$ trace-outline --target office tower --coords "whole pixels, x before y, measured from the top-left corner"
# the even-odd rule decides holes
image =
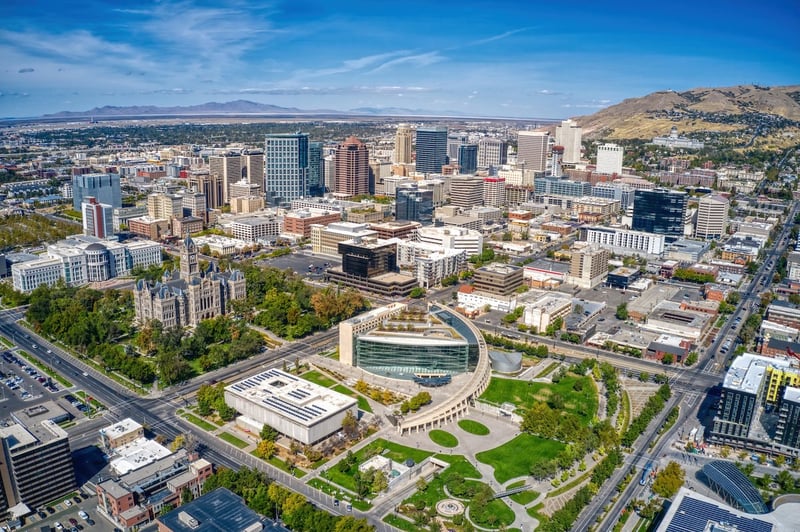
[[[334,194],[340,197],[349,197],[369,193],[369,155],[367,146],[354,136],[350,136],[337,148],[336,157],[336,170]]]
[[[612,143],[607,143],[598,146],[597,157],[596,172],[603,174],[622,174],[623,152],[623,147]]]
[[[481,177],[465,175],[458,175],[451,178],[450,187],[450,204],[456,206],[468,208],[482,205],[484,181]]]
[[[413,162],[412,157],[413,133],[413,129],[405,124],[400,124],[397,129],[395,141],[394,162],[398,164],[409,164]]]
[[[239,154],[230,153],[222,155],[209,157],[209,174],[216,175],[221,179],[222,185],[222,204],[229,204],[229,187],[231,183],[238,182],[243,176],[243,169],[242,158]]]
[[[478,149],[477,164],[478,168],[488,168],[494,166],[499,166],[507,163],[507,144],[504,140],[486,137],[479,140],[478,145]]]
[[[582,288],[593,288],[602,282],[607,275],[608,271],[608,262],[610,259],[610,252],[606,249],[593,246],[586,246],[572,252],[568,282],[573,284]]]
[[[264,188],[267,201],[271,206],[277,206],[309,195],[309,145],[308,134],[298,132],[294,134],[271,134],[266,136],[265,143],[265,183]]]
[[[635,190],[634,199],[632,225],[633,230],[679,237],[683,235],[687,196],[685,192],[659,188],[651,190]]]
[[[442,167],[447,164],[447,128],[439,127],[431,128],[418,128],[416,134],[416,171],[425,174],[437,173],[442,173]]]
[[[193,190],[184,194],[183,195],[181,201],[182,213],[183,217],[187,217],[191,216],[201,218],[205,222],[207,221],[206,212],[206,198],[204,194]]]
[[[483,180],[483,205],[491,207],[502,207],[505,203],[505,179],[500,177],[485,177]],[[452,183],[451,185],[451,194],[452,192]]]
[[[264,180],[264,153],[260,150],[246,150],[241,154],[242,168],[242,177],[252,184],[263,186]],[[237,182],[240,180],[236,179],[231,182]]]
[[[572,164],[580,162],[582,135],[582,130],[574,120],[569,119],[562,121],[561,126],[557,126],[555,130],[555,145],[564,146],[565,150],[563,160],[564,163]]]
[[[157,219],[162,219],[169,220],[176,217],[182,217],[183,211],[183,198],[180,196],[160,193],[148,194],[147,201],[148,216]]]
[[[2,445],[2,458],[0,464],[0,496],[0,513],[5,514],[8,509],[22,503],[29,508],[34,509],[67,494],[76,488],[76,483],[68,436],[66,432],[55,423],[68,419],[66,412],[53,402],[49,402],[39,407],[14,412],[12,416],[17,422],[0,428],[0,441]]]
[[[549,138],[546,132],[519,131],[518,136],[517,159],[517,164],[524,164],[524,169],[536,172],[544,172],[546,168],[546,161]]]
[[[433,189],[420,189],[416,183],[410,183],[399,185],[396,190],[396,211],[395,220],[400,221],[415,221],[424,224],[430,224],[433,220]]]
[[[699,199],[695,232],[695,238],[708,239],[720,238],[725,233],[728,219],[729,201],[723,196],[716,194],[710,194]]]
[[[562,163],[564,151],[564,147],[557,145],[552,148],[551,177],[561,178],[562,174]]]
[[[100,238],[106,238],[112,234],[113,214],[113,208],[109,205],[101,204],[93,196],[88,196],[82,204],[83,234]]]
[[[88,196],[94,197],[99,203],[112,206],[112,208],[118,208],[122,207],[120,184],[120,176],[117,174],[85,174],[81,175],[74,175],[72,179],[73,199],[73,207],[75,211],[81,212],[82,204]]]
[[[323,142],[309,142],[309,172],[308,185],[309,195],[314,196],[323,196],[325,191],[323,164]]]
[[[476,172],[478,167],[477,162],[478,148],[478,144],[463,144],[458,147],[458,158],[457,158],[460,169],[460,173],[465,174],[471,174]]]
[[[452,133],[448,134],[447,141],[447,151],[448,163],[452,164],[458,161],[458,151],[460,146],[467,143],[468,137],[464,134],[458,134]]]
[[[335,185],[336,163],[336,159],[335,155],[326,155],[323,160],[323,167],[324,189],[325,192],[330,192],[334,190]]]
[[[202,172],[191,173],[189,179],[189,186],[205,197],[205,204],[207,209],[215,209],[220,208],[223,204],[222,180],[218,175]]]

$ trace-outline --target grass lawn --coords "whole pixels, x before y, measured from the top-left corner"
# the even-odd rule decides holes
[[[479,453],[475,456],[478,460],[493,467],[495,479],[499,482],[503,483],[514,477],[525,476],[529,474],[531,465],[537,462],[552,459],[565,447],[562,443],[537,437],[529,434],[523,433],[504,444],[491,450]]]
[[[332,389],[342,394],[356,398],[358,402],[358,408],[363,411],[373,413],[370,405],[366,398],[360,394],[340,384],[336,384]]]
[[[458,474],[465,478],[480,478],[481,474],[463,455],[445,455],[439,454],[434,457],[451,464],[450,467],[446,468],[439,476],[432,479],[429,483],[426,491],[417,491],[402,503],[407,504],[415,504],[419,501],[423,502],[427,508],[434,507],[437,502],[448,497],[444,490],[444,486],[453,474]]]
[[[219,438],[220,438],[229,443],[235,446],[240,449],[248,446],[248,443],[233,435],[227,432],[223,432],[219,434]]]
[[[501,499],[492,499],[487,505],[485,511],[481,514],[482,520],[477,520],[473,508],[473,504],[470,502],[470,519],[478,525],[487,528],[498,528],[501,526],[506,526],[514,522],[515,515],[512,509]],[[494,520],[490,522],[490,516],[494,516]]]
[[[216,430],[216,426],[192,414],[188,413],[181,414],[184,419],[185,419],[205,430],[210,432]]]
[[[444,447],[453,448],[458,446],[458,440],[455,436],[448,432],[441,430],[436,429],[428,432],[430,439],[435,443]]]
[[[377,439],[355,453],[359,465],[364,462],[369,452],[375,454],[375,449],[380,454],[396,462],[403,462],[409,458],[413,459],[416,463],[420,463],[424,459],[433,454],[432,452],[408,447],[393,443],[383,439]],[[353,478],[353,473],[357,470],[357,466],[353,466],[350,471],[344,472],[340,471],[337,467],[331,467],[326,470],[324,477],[333,482],[345,488],[355,492],[356,488]]]
[[[419,528],[416,524],[393,513],[392,513],[384,517],[383,521],[395,528],[408,532],[418,532]]]
[[[2,343],[5,347],[9,348],[13,347],[13,345],[9,340],[2,336],[0,336],[0,343]]]
[[[336,381],[325,375],[316,370],[312,370],[302,374],[301,377],[311,382],[327,388],[334,386],[336,383]]]
[[[540,495],[538,492],[532,490],[528,490],[516,494],[510,495],[509,498],[515,502],[522,505],[526,505],[532,502]]]
[[[543,370],[534,376],[534,378],[542,378],[548,375],[549,374],[558,367],[561,363],[559,362],[552,362]]]
[[[490,429],[481,423],[471,420],[467,419],[463,419],[458,421],[458,426],[464,431],[474,435],[484,436],[490,434]]]
[[[528,408],[538,401],[547,401],[553,395],[559,395],[563,398],[565,410],[579,416],[584,425],[588,425],[597,412],[598,402],[597,394],[590,377],[579,376],[568,374],[556,384],[498,378],[492,378],[489,386],[480,398],[498,405],[504,402],[510,402],[521,408]],[[573,387],[577,381],[582,381],[583,387],[581,391],[576,391]]]

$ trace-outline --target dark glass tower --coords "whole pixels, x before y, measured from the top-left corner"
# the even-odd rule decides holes
[[[439,127],[433,128],[421,128],[417,129],[416,138],[416,171],[427,174],[434,173],[442,173],[442,166],[447,165],[447,153],[448,133],[447,128]]]
[[[458,163],[460,167],[460,172],[463,174],[472,174],[477,171],[478,145],[476,144],[464,144],[459,146],[458,151]]]
[[[396,191],[396,210],[395,219],[399,221],[415,221],[424,224],[431,224],[433,220],[433,190],[420,189],[414,184],[399,186]]]
[[[314,196],[324,196],[323,164],[323,142],[309,142],[309,172],[308,183],[309,195]]]
[[[634,230],[679,237],[683,235],[687,200],[687,196],[685,192],[662,189],[655,189],[653,190],[636,190],[634,196],[632,228]]]

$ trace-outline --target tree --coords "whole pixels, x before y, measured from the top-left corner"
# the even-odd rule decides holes
[[[639,373],[639,380],[642,382],[649,382],[650,378],[650,374],[647,372],[642,371],[642,372]]]
[[[347,411],[342,421],[342,429],[346,436],[350,438],[357,436],[358,430],[358,422],[357,418],[353,415],[352,411]]]
[[[258,444],[255,453],[258,457],[264,460],[268,460],[270,458],[274,455],[276,451],[276,447],[274,442],[269,440],[261,440]]]
[[[664,469],[658,473],[652,487],[653,492],[666,499],[673,497],[684,483],[685,473],[678,463],[674,461],[670,461]]]
[[[695,364],[698,360],[698,356],[697,352],[693,351],[692,350],[687,356],[684,363],[687,366],[691,366]]]
[[[409,297],[414,299],[418,299],[424,297],[426,291],[424,288],[417,286],[412,289],[409,294]]]
[[[185,504],[192,501],[194,498],[194,496],[191,490],[187,487],[182,490],[181,495],[181,504]]]
[[[674,355],[670,353],[665,353],[662,358],[661,362],[666,365],[672,364],[674,361]]]
[[[618,320],[622,320],[623,321],[628,319],[629,315],[626,301],[618,305],[616,309],[615,316]]]
[[[263,440],[272,441],[272,442],[276,441],[280,433],[275,429],[268,424],[264,424],[259,434],[260,438]]]

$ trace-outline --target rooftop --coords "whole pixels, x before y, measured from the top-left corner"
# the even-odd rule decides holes
[[[219,488],[157,518],[158,522],[172,532],[224,532],[247,531],[254,532],[263,530],[265,520],[268,524],[267,529],[279,532],[288,532],[288,530],[266,518],[262,519],[257,513],[246,506],[242,498],[225,488]]]
[[[784,391],[783,401],[789,401],[797,403],[800,403],[800,388],[793,387],[787,386]]]
[[[766,357],[750,353],[746,353],[734,359],[723,381],[723,387],[728,389],[739,390],[747,393],[756,394],[758,391],[766,371],[767,366],[789,367],[789,362],[784,358],[774,357]]]
[[[100,433],[108,436],[114,438],[130,433],[135,432],[142,428],[142,425],[130,418],[126,418],[105,428],[100,429]]]
[[[121,476],[131,471],[139,469],[172,454],[170,450],[155,441],[141,437],[131,442],[116,449],[109,466]]]

